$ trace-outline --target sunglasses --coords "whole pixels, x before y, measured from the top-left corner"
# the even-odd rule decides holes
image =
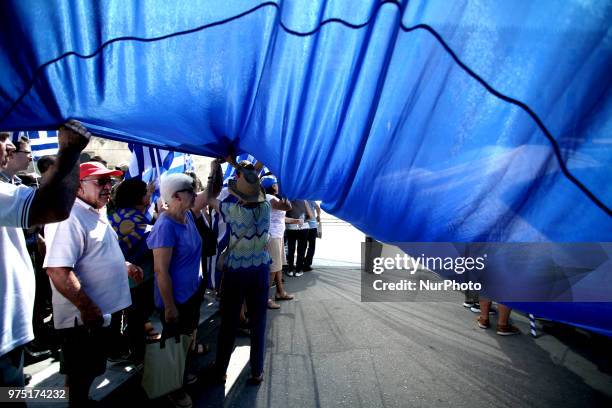
[[[32,154],[32,151],[24,150],[16,150],[12,153],[23,153],[27,155],[28,154]]]
[[[115,183],[115,181],[111,178],[97,178],[99,179],[80,180],[83,182],[93,182],[99,186],[102,187],[110,184],[112,187]]]

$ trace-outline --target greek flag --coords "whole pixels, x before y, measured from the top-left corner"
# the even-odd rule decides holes
[[[26,136],[30,141],[30,145],[31,147],[33,160],[36,161],[41,157],[47,155],[56,155],[59,147],[58,142],[58,131],[24,131],[18,132],[18,136]]]
[[[191,155],[182,153],[159,149],[151,148],[135,144],[128,144],[128,147],[132,153],[130,164],[125,176],[126,179],[137,177],[148,183],[148,182],[157,180],[159,176],[165,173],[182,173],[195,170]]]
[[[183,153],[176,152],[148,147],[136,144],[128,144],[128,148],[132,153],[132,155],[128,169],[125,175],[125,179],[138,178],[148,183],[153,181],[156,185],[156,189],[152,196],[152,204],[148,212],[149,217],[152,217],[154,206],[160,196],[159,185],[158,179],[162,174],[181,173],[188,171],[194,171],[195,167],[191,155]]]
[[[226,186],[228,180],[234,177],[236,172],[235,168],[227,163],[223,163],[222,166],[224,170],[224,174],[223,178],[224,182],[224,186]],[[241,161],[246,160],[252,163],[256,163],[256,159],[252,155],[248,154],[242,154],[236,157],[236,163],[240,163]]]
[[[234,177],[236,172],[235,168],[227,163],[222,164],[222,168],[224,171],[223,181],[223,185],[226,186],[229,179]],[[245,153],[240,155],[236,157],[236,163],[240,163],[240,162],[245,160],[255,165],[257,161],[254,156]],[[264,166],[259,172],[259,176],[261,177],[268,174],[269,170]]]

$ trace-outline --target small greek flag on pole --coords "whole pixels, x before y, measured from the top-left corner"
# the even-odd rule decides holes
[[[47,155],[53,155],[57,154],[59,148],[58,141],[58,131],[23,131],[19,132],[19,136],[25,136],[29,139],[32,152],[32,157],[35,162],[41,157]]]

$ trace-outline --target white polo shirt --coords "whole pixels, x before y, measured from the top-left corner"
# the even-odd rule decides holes
[[[131,303],[127,271],[124,257],[118,243],[117,235],[110,225],[103,210],[97,210],[77,197],[68,219],[59,223],[45,225],[45,238],[48,246],[43,267],[68,267],[73,269],[84,291],[100,309],[103,314],[109,314],[127,308]],[[70,301],[60,294],[51,281],[54,324],[56,329],[75,327],[75,316],[80,322],[80,312]]]
[[[34,339],[32,321],[35,292],[35,277],[31,261],[28,254],[22,228],[28,228],[30,207],[35,193],[34,189],[24,186],[17,186],[0,181],[0,328],[0,355],[4,355],[15,348]]]

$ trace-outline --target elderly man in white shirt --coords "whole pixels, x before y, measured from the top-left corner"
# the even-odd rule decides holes
[[[113,177],[121,177],[122,171],[108,169],[100,162],[88,162],[80,165],[80,183],[77,193],[77,199],[67,220],[46,226],[47,253],[44,264],[52,283],[54,325],[60,334],[62,349],[60,371],[66,375],[66,384],[69,388],[70,405],[80,406],[88,402],[89,389],[96,376],[103,374],[106,368],[110,331],[110,315],[129,306],[131,302],[128,280],[128,274],[137,281],[142,280],[142,269],[125,261],[117,237],[106,216],[105,207],[109,200]]]
[[[10,183],[0,181],[0,386],[12,386],[19,387],[24,385],[23,370],[23,345],[34,339],[32,320],[35,286],[34,270],[27,251],[22,229],[33,225],[59,221],[67,218],[75,199],[78,182],[78,160],[80,153],[88,143],[90,135],[84,127],[77,122],[71,121],[60,129],[58,140],[60,146],[57,159],[57,165],[51,172],[45,183],[37,190],[24,186],[16,186]],[[4,170],[16,147],[8,140],[9,133],[0,133],[0,170]]]

